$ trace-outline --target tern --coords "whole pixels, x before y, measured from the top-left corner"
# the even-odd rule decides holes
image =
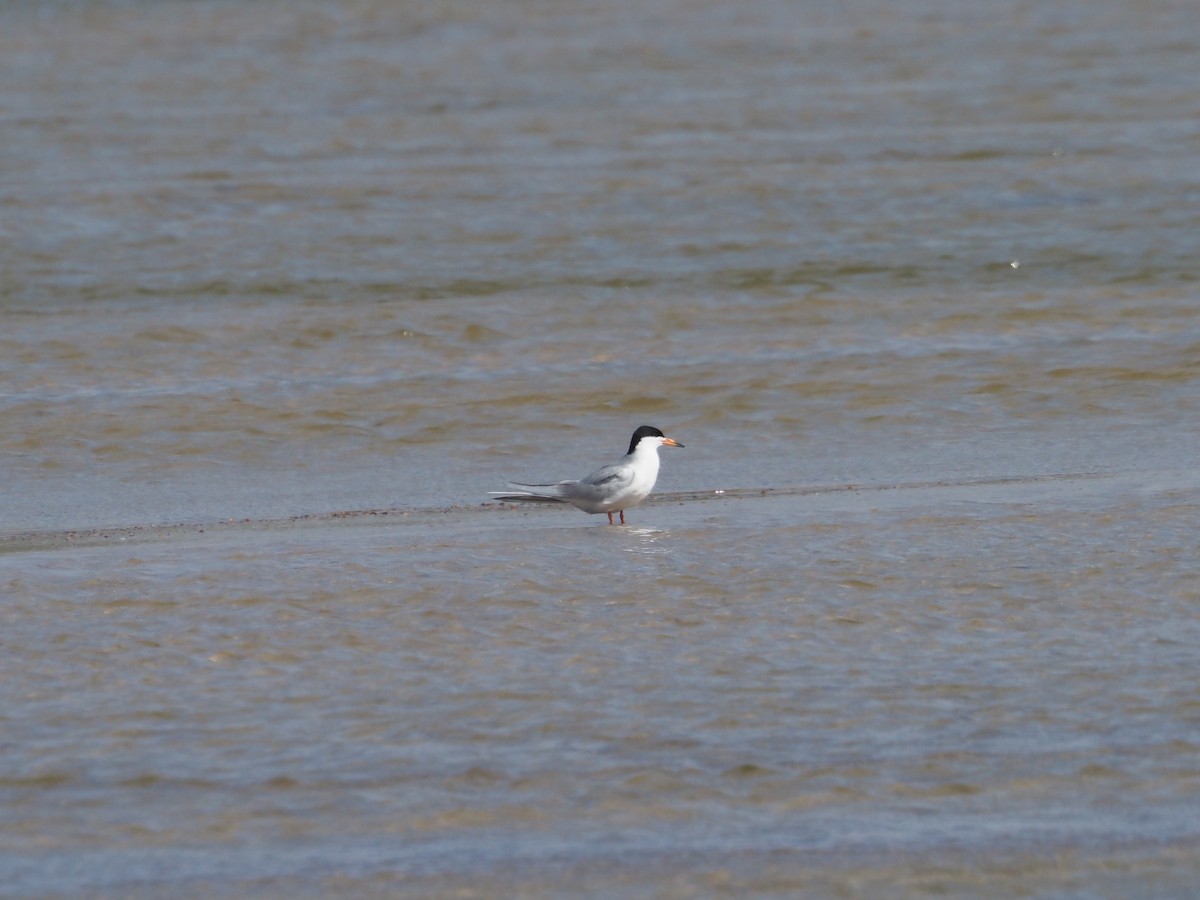
[[[683,448],[683,444],[665,436],[663,432],[655,427],[643,425],[633,433],[627,454],[617,462],[604,466],[582,479],[546,484],[509,483],[515,491],[490,493],[497,501],[566,502],[589,514],[607,513],[610,526],[614,524],[613,513],[618,511],[621,524],[625,524],[625,510],[637,505],[649,495],[655,484],[660,466],[658,449],[663,446]]]

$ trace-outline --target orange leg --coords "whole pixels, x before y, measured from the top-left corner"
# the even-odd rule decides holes
[[[624,510],[620,510],[620,520],[621,524],[625,524]]]
[[[608,511],[608,520],[610,525],[614,525],[613,520],[612,513]]]

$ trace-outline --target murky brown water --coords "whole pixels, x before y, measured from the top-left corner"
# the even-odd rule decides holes
[[[345,3],[93,2],[0,5],[0,465],[0,881],[11,896],[561,895],[1186,896],[1197,881],[1200,795],[1200,610],[1196,234],[1200,234],[1200,21],[1189,3],[854,3],[810,9],[769,2]],[[620,454],[640,423],[656,424],[688,445],[665,455],[658,495],[618,529],[568,508],[503,508],[483,501],[506,481],[575,477]]]

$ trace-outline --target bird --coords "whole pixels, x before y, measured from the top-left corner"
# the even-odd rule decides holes
[[[489,492],[496,500],[539,502],[566,502],[589,514],[607,513],[610,526],[614,524],[613,512],[619,513],[621,524],[625,524],[625,510],[639,504],[649,495],[655,484],[660,464],[658,449],[663,446],[683,448],[683,444],[668,437],[657,428],[643,424],[633,432],[627,454],[618,461],[600,468],[584,478],[548,484],[530,484],[510,482],[509,486],[520,490],[505,492]]]

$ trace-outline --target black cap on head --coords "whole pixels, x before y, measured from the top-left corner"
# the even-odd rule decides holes
[[[633,434],[629,448],[628,453],[633,453],[641,439],[645,437],[665,437],[664,433],[660,430],[652,426],[644,425],[637,428]]]

